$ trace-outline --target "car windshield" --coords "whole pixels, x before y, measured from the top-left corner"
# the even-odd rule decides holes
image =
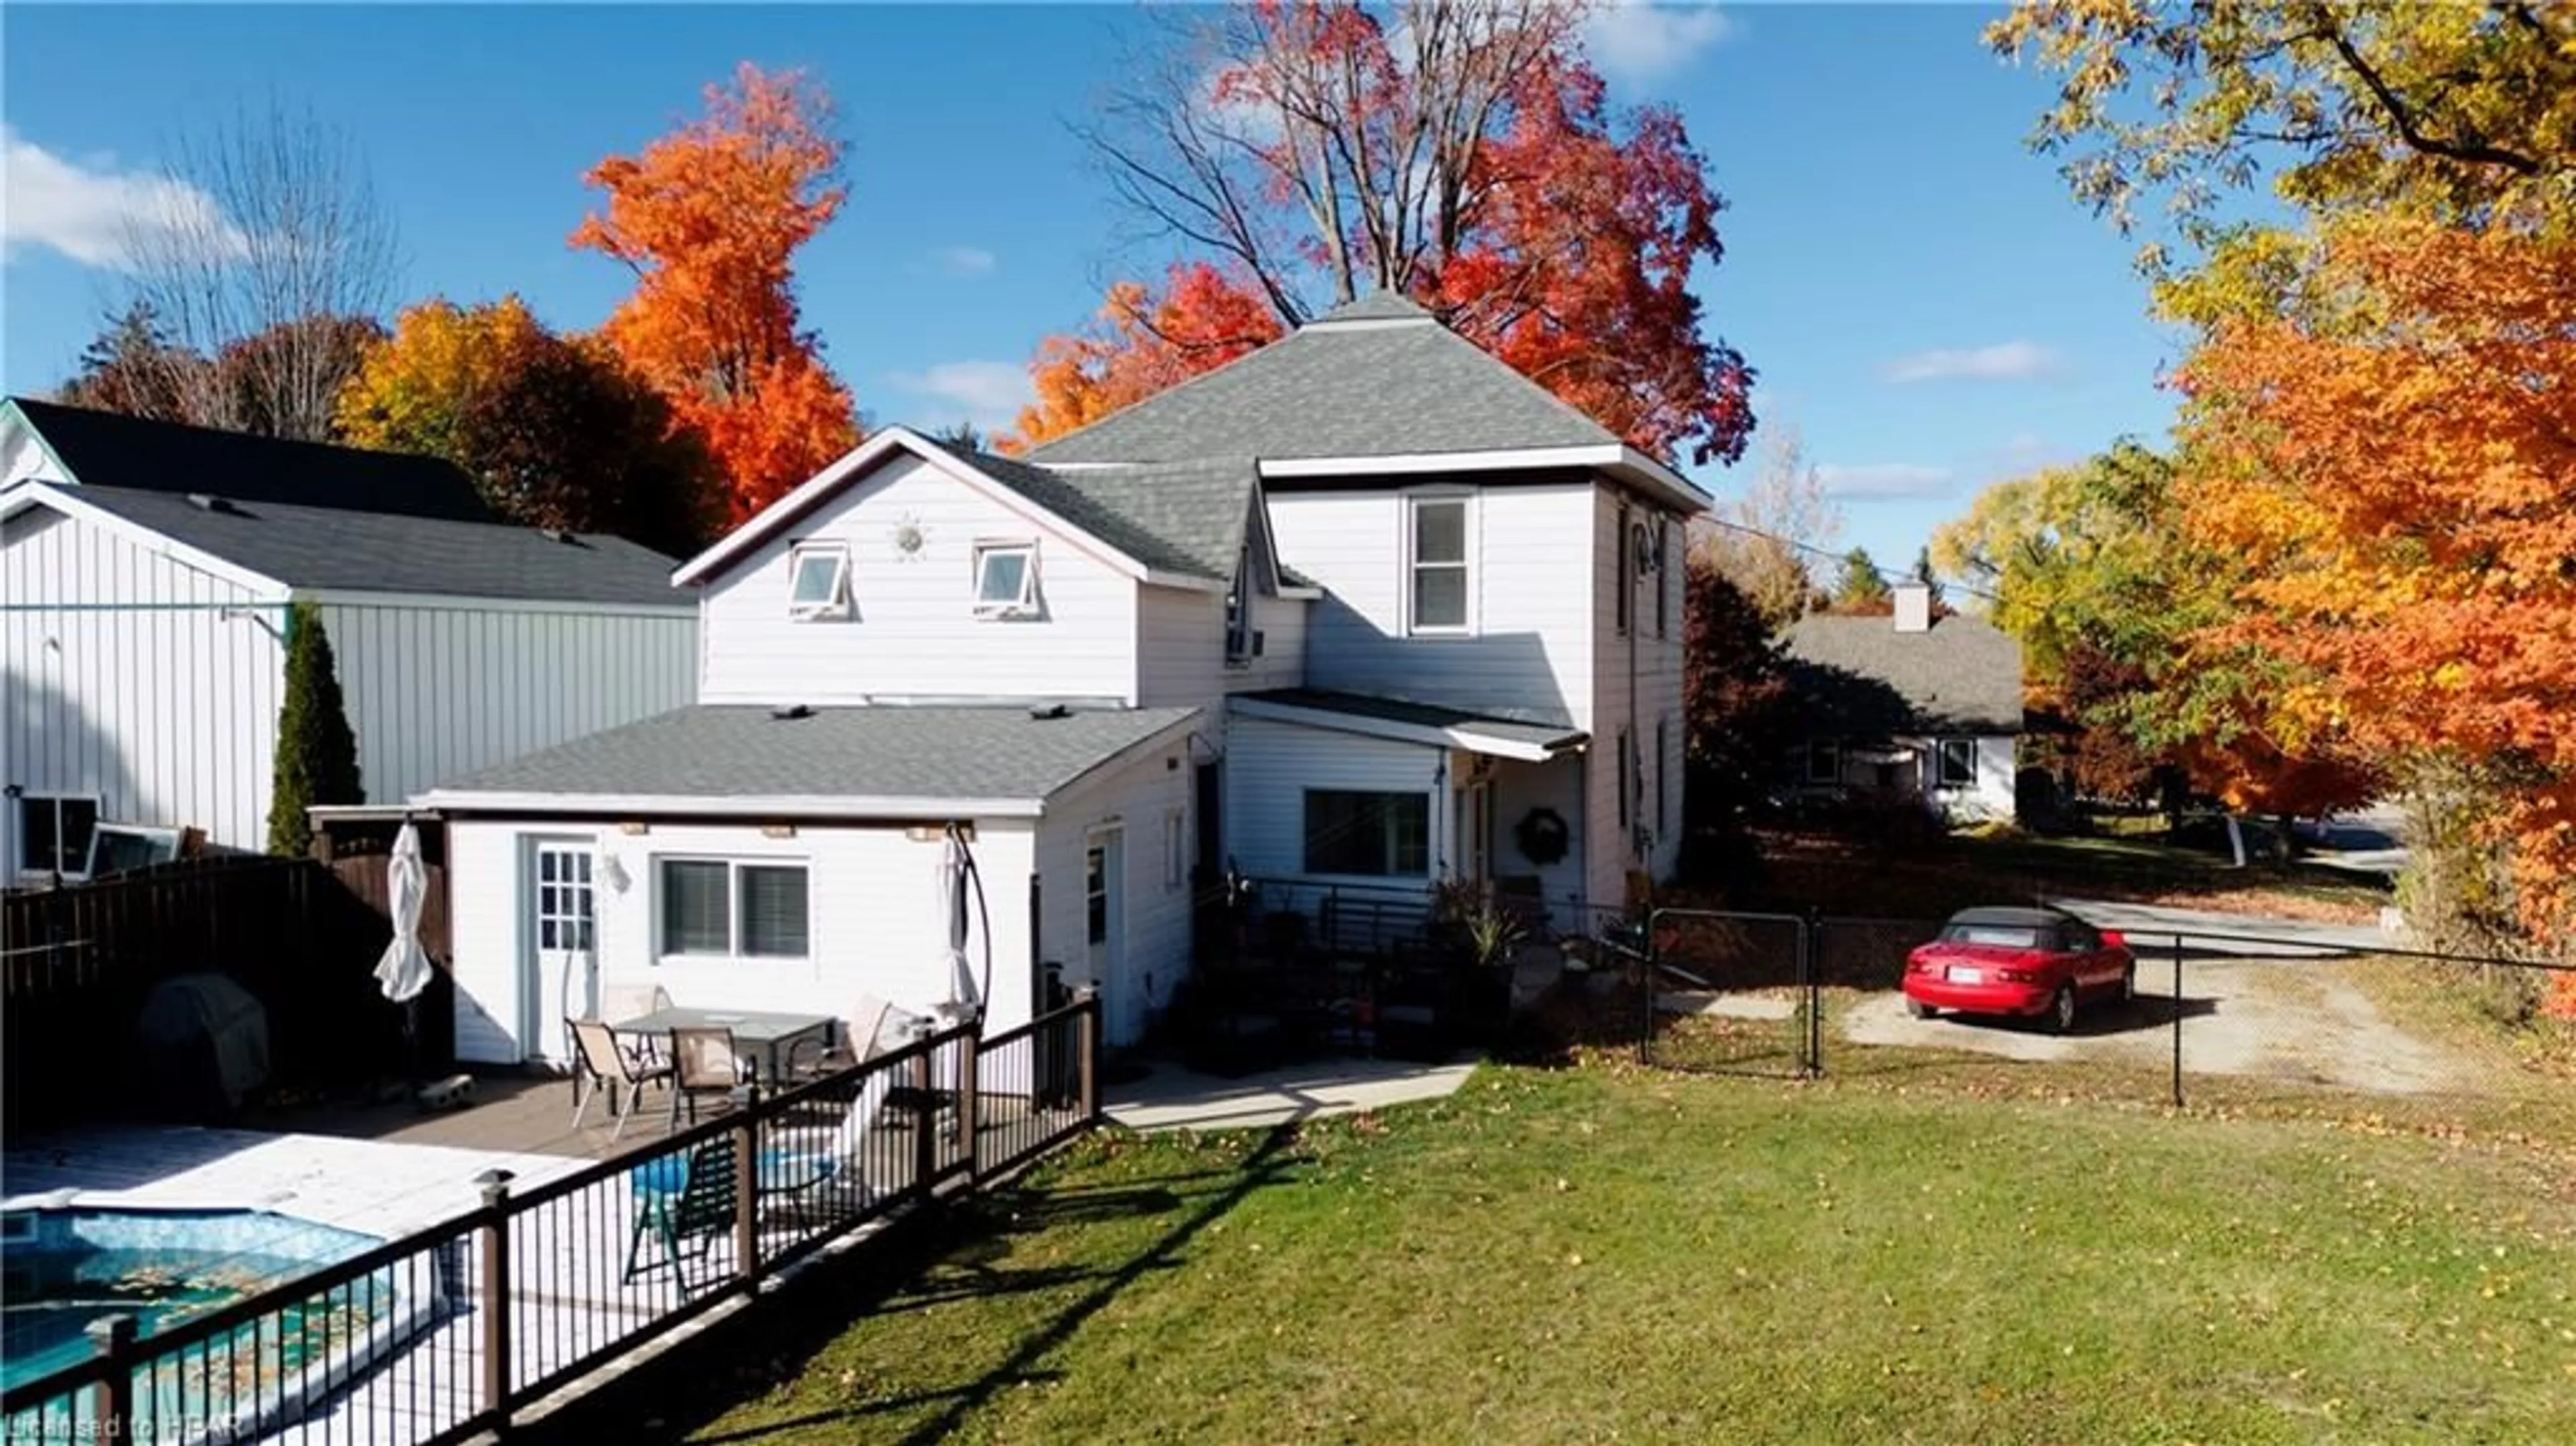
[[[2040,929],[2034,926],[1952,923],[1944,928],[1941,937],[1942,942],[2020,949],[2034,949],[2044,947]]]

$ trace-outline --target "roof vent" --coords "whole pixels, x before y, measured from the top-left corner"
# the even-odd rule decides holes
[[[213,494],[203,493],[189,493],[186,498],[190,505],[207,512],[229,514],[238,511],[231,502],[224,498]]]
[[[813,710],[810,706],[800,703],[775,706],[770,711],[770,716],[773,720],[782,721],[801,720],[812,716]]]
[[[1068,705],[1058,702],[1033,706],[1029,710],[1031,719],[1039,721],[1044,721],[1071,717],[1072,711]]]
[[[575,543],[580,540],[572,531],[556,528],[539,528],[540,534],[550,540],[559,543]]]

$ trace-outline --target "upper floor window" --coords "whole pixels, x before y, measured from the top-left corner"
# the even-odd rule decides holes
[[[1470,567],[1468,557],[1468,499],[1463,497],[1419,497],[1410,500],[1409,555],[1410,606],[1409,631],[1418,634],[1464,633],[1470,630]]]
[[[1655,636],[1659,639],[1669,638],[1670,606],[1676,580],[1671,551],[1668,519],[1658,516],[1653,526],[1653,552],[1655,559]]]
[[[1631,629],[1636,576],[1636,559],[1643,537],[1632,525],[1630,508],[1623,503],[1617,510],[1615,581],[1615,626],[1618,634],[1625,636]]]
[[[849,555],[845,546],[835,543],[798,544],[790,549],[790,576],[791,580],[790,617],[801,620],[847,617],[850,612]]]
[[[1036,613],[1036,582],[1035,543],[980,543],[974,551],[975,613],[983,617],[1030,617]]]
[[[1237,567],[1225,599],[1226,657],[1230,662],[1241,662],[1253,656],[1251,605],[1252,560],[1249,545],[1240,550]]]

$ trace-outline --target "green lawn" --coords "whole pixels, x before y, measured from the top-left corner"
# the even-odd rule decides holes
[[[1286,1441],[2563,1442],[2576,1440],[2576,1183],[2567,1156],[2258,1120],[2182,1118],[2098,1104],[1680,1078],[1601,1068],[1483,1070],[1455,1100],[1278,1136],[1097,1137],[969,1226],[877,1303],[837,1287],[798,1296],[804,1323],[758,1325],[690,1372],[660,1426],[707,1441]]]

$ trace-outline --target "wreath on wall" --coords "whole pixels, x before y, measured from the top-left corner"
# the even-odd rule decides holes
[[[1564,818],[1554,809],[1542,806],[1530,809],[1514,827],[1514,836],[1520,853],[1533,864],[1544,866],[1559,862],[1566,856],[1570,843],[1570,831]]]

